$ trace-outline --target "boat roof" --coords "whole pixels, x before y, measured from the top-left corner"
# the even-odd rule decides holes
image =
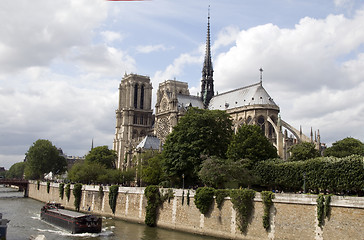
[[[64,209],[48,209],[47,211],[61,214],[62,215],[68,216],[74,218],[76,218],[88,216],[91,214],[88,214],[77,212],[72,211]]]

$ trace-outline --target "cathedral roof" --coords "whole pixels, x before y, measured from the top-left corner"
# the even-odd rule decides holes
[[[160,139],[155,136],[146,136],[136,147],[136,149],[140,148],[148,150],[148,149],[157,150],[159,149],[160,145]]]
[[[178,108],[184,108],[186,109],[188,107],[196,107],[202,109],[204,108],[203,102],[202,102],[201,98],[197,96],[193,96],[189,95],[178,94],[177,96],[178,104]]]
[[[214,96],[211,100],[209,106],[209,110],[227,110],[231,109],[245,106],[258,105],[272,105],[278,107],[273,100],[269,95],[260,82],[260,83],[255,84],[241,88],[230,91]]]

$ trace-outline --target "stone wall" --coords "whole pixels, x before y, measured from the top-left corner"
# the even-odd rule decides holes
[[[263,204],[258,193],[255,198],[253,215],[246,234],[242,234],[236,225],[236,213],[229,198],[225,200],[221,209],[216,208],[216,203],[205,217],[194,205],[194,191],[190,191],[190,204],[187,206],[187,190],[184,191],[184,204],[182,204],[182,189],[174,189],[174,198],[163,203],[159,211],[158,226],[166,228],[223,238],[238,239],[331,239],[363,239],[364,233],[364,198],[358,197],[347,197],[333,196],[331,202],[331,213],[330,218],[326,219],[322,227],[318,227],[316,201],[317,195],[285,194],[276,194],[270,214],[271,218],[271,226],[269,231],[264,230],[262,222],[263,210]],[[80,210],[106,216],[111,216],[132,222],[144,223],[146,202],[144,195],[144,188],[119,187],[119,191],[115,215],[113,215],[108,202],[108,187],[104,187],[104,194],[100,197],[99,186],[84,185],[81,202]],[[62,203],[66,208],[73,209],[74,198],[72,192],[69,202],[64,195],[63,201],[59,196],[58,183],[52,183],[48,194],[46,183],[41,183],[37,191],[37,182],[29,184],[29,197],[45,202],[54,201]]]

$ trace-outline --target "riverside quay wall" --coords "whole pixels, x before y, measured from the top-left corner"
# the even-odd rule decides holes
[[[216,202],[212,207],[211,211],[206,215],[202,215],[194,204],[194,191],[190,190],[190,197],[189,206],[187,202],[187,189],[182,196],[183,189],[174,189],[174,198],[164,202],[160,208],[157,223],[158,227],[160,227],[228,239],[313,239],[317,240],[324,239],[364,239],[364,197],[350,197],[332,196],[330,206],[331,212],[330,217],[326,219],[322,227],[318,227],[316,195],[292,194],[285,194],[281,193],[275,194],[274,204],[270,212],[270,231],[265,230],[262,223],[263,205],[259,192],[255,196],[253,213],[246,234],[241,233],[236,223],[236,213],[229,198],[226,198],[221,209],[217,209]],[[99,186],[83,185],[80,210],[104,216],[110,216],[129,221],[144,223],[147,201],[144,195],[144,188],[119,187],[115,216],[111,210],[109,204],[109,187],[103,187],[103,194],[99,194]],[[38,190],[37,182],[29,182],[29,197],[44,202],[52,201],[59,202],[69,209],[74,209],[74,198],[72,192],[68,202],[65,195],[62,200],[59,195],[59,183],[50,183],[49,194],[47,190],[47,183],[41,182]]]

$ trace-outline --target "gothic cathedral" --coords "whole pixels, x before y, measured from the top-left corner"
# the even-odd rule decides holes
[[[289,147],[300,142],[313,142],[318,150],[322,148],[319,131],[314,139],[312,129],[310,138],[302,134],[302,130],[297,130],[282,119],[279,114],[280,109],[263,87],[262,78],[263,69],[260,69],[260,79],[256,83],[223,93],[215,95],[214,90],[213,67],[211,58],[210,39],[210,16],[208,16],[207,33],[205,55],[202,71],[201,88],[200,96],[191,96],[187,83],[174,80],[167,80],[159,84],[154,116],[151,106],[152,98],[152,86],[149,77],[133,74],[125,75],[121,81],[119,88],[119,104],[116,113],[116,129],[113,148],[118,154],[117,167],[124,169],[133,165],[132,160],[133,152],[139,147],[141,142],[147,142],[149,137],[154,144],[150,145],[156,150],[161,147],[167,136],[185,113],[189,107],[194,107],[212,110],[223,110],[230,114],[233,121],[235,132],[242,124],[254,124],[260,126],[265,135],[277,149],[278,156],[286,160],[289,156]]]

